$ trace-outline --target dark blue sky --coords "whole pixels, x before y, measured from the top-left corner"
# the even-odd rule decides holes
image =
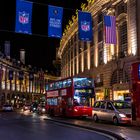
[[[80,9],[80,6],[82,2],[86,2],[86,0],[29,0],[33,2],[33,6],[32,25],[32,29],[33,35],[27,35],[14,33],[15,23],[15,17],[16,1],[14,0],[1,0],[0,9],[0,44],[2,49],[5,40],[9,40],[11,43],[11,57],[14,58],[19,59],[19,50],[21,49],[25,49],[26,53],[26,65],[30,64],[30,65],[45,69],[52,70],[53,70],[52,62],[55,58],[56,52],[55,54],[56,47],[59,47],[59,41],[61,40],[54,38],[48,38],[47,35],[47,10],[48,12],[47,6],[48,4],[57,6],[64,7],[63,25],[63,29],[65,26],[72,14],[74,14],[76,9]]]

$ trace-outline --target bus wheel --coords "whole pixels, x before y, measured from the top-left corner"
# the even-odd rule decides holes
[[[82,116],[82,119],[86,119],[88,117],[86,116]]]

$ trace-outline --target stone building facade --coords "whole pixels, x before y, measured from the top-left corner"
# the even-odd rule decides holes
[[[93,20],[93,38],[92,42],[86,42],[78,40],[78,29],[77,18],[73,19],[73,23],[69,27],[63,35],[58,52],[58,56],[61,60],[61,77],[64,78],[74,76],[90,77],[94,78],[95,84],[95,100],[109,99],[116,100],[120,99],[121,100],[129,100],[131,97],[131,64],[135,62],[139,61],[140,51],[139,47],[140,37],[140,18],[139,13],[140,0],[94,0],[94,2],[89,1],[87,7],[82,9],[84,11],[91,12]],[[104,30],[103,15],[112,15],[116,17],[117,45],[110,44],[106,44],[105,41]]]
[[[4,56],[1,52],[0,55],[0,106],[6,103],[11,103],[16,106],[18,104],[22,104],[27,102],[30,103],[34,101],[38,100],[45,95],[45,90],[46,92],[45,86],[46,88],[46,83],[53,81],[57,79],[57,77],[50,75],[42,71],[35,71],[31,66],[29,67],[25,65],[21,64],[21,62],[14,59],[10,59],[5,57]]]

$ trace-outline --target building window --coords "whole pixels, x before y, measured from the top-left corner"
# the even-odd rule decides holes
[[[125,83],[127,83],[131,80],[130,79],[128,75],[124,69],[118,69],[116,70],[112,73],[111,80],[110,86],[111,85],[118,83],[122,83],[120,82]]]
[[[92,46],[90,49],[90,63],[92,69],[94,66],[94,48]]]
[[[92,39],[91,43],[90,41],[90,46],[93,47],[94,43],[94,39]]]
[[[103,24],[100,24],[98,27],[98,42],[104,41],[103,40]]]
[[[68,63],[68,76],[70,76],[70,63]]]
[[[84,46],[83,49],[84,47],[84,51],[87,50],[87,42],[85,42],[87,41],[83,42]]]
[[[80,54],[79,56],[79,74],[81,71],[81,65],[82,63],[81,58],[82,58]]]
[[[98,23],[102,22],[103,20],[103,14],[101,12],[98,16]]]
[[[76,64],[77,60],[76,62],[77,59],[75,57],[74,64],[74,72],[76,75],[77,67],[76,68],[77,65]]]
[[[68,51],[68,63],[71,59],[70,58],[70,48]],[[63,55],[62,56],[63,58]],[[62,58],[62,60],[63,60],[63,59]]]
[[[98,59],[99,65],[103,64],[103,51],[101,50],[100,49]]]
[[[127,4],[122,2],[123,3],[120,3],[117,7],[117,11],[116,9],[117,13],[117,16],[121,14],[122,13],[127,13]]]
[[[71,47],[71,59],[73,59],[73,47]]]
[[[119,32],[120,39],[119,37],[120,41],[119,40],[120,46],[119,44],[120,47],[120,52],[119,50],[120,54],[119,53],[120,58],[121,58],[125,57],[127,54],[127,22],[125,21],[120,27],[120,34]]]
[[[101,43],[97,46],[99,47],[98,54],[98,59],[99,65],[103,64],[103,44]]]
[[[73,75],[73,61],[71,61],[71,75]]]
[[[77,48],[76,50],[76,44],[74,47],[74,57],[76,56],[76,52]]]
[[[74,38],[74,42],[78,41],[77,40],[77,34],[75,32]]]
[[[103,86],[103,74],[97,74],[96,76],[95,83],[95,87],[99,87]]]
[[[79,41],[78,42],[79,54],[83,51],[83,48],[81,44],[83,42]]]
[[[84,70],[87,70],[87,60],[88,62],[87,57],[87,50],[84,54]]]

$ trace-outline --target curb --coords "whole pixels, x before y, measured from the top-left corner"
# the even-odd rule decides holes
[[[104,130],[92,127],[80,125],[79,124],[75,124],[67,122],[54,119],[48,118],[43,119],[45,120],[54,121],[55,122],[62,123],[68,125],[74,126],[87,129],[90,130],[91,130],[105,134],[106,134],[115,138],[118,140],[126,140],[126,139],[116,134],[109,131]]]

